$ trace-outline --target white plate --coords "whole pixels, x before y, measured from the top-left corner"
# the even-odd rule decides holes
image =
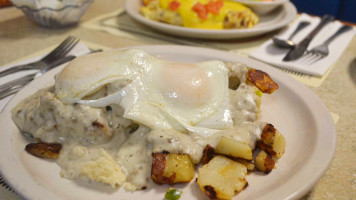
[[[285,155],[277,162],[277,168],[268,175],[253,173],[247,177],[250,186],[237,195],[234,199],[271,199],[275,200],[282,199],[295,199],[300,197],[310,190],[326,171],[332,159],[336,144],[336,135],[333,121],[327,109],[318,97],[308,88],[289,76],[265,64],[227,52],[203,48],[180,46],[142,46],[141,48],[159,57],[180,62],[195,62],[214,59],[236,62],[241,62],[255,68],[261,69],[269,73],[274,80],[279,84],[280,88],[271,95],[263,94],[261,121],[270,122],[286,136],[287,145]],[[24,147],[28,142],[12,122],[10,111],[19,101],[41,88],[54,84],[53,77],[61,68],[57,68],[35,80],[17,94],[8,104],[0,115],[1,138],[0,143],[0,167],[2,174],[6,180],[17,193],[28,199],[39,200],[54,200],[61,199],[72,200],[76,199],[95,200],[109,200],[140,199],[151,200],[163,199],[165,191],[169,186],[158,186],[152,189],[131,193],[121,189],[117,191],[108,186],[71,181],[60,177],[60,167],[54,162],[32,156],[25,152]],[[194,180],[189,185],[181,184],[173,187],[183,189],[183,195],[181,199],[207,199],[199,189]]]
[[[187,28],[179,26],[172,25],[151,20],[146,18],[142,16],[139,12],[140,7],[142,7],[142,0],[126,0],[125,4],[125,8],[127,12],[131,17],[140,22],[157,30],[174,35],[188,37],[193,38],[216,39],[222,39],[245,38],[255,36],[270,32],[276,30],[285,26],[289,23],[295,18],[297,14],[297,10],[293,4],[289,2],[284,4],[283,6],[268,14],[260,16],[260,21],[257,25],[250,29],[245,29],[211,30],[201,29]]]
[[[290,0],[276,0],[268,1],[250,0],[231,0],[234,1],[244,4],[249,7],[256,13],[260,15],[263,15],[268,13],[275,9],[279,6],[288,2]]]

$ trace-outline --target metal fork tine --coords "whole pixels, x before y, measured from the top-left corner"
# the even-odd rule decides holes
[[[73,43],[74,40],[75,42],[75,38],[71,37],[69,41],[64,45],[59,50],[53,54],[54,57],[58,57],[61,53],[62,51],[63,53],[63,49],[64,51],[69,45]]]
[[[70,36],[68,37],[58,46],[43,58],[42,60],[46,60],[51,57],[53,56],[62,49],[65,45],[72,40],[73,36]]]
[[[61,51],[56,54],[56,57],[62,57],[64,56],[73,49],[73,48],[79,41],[80,40],[76,38],[72,38],[74,39],[61,50],[63,51]]]
[[[308,51],[304,57],[303,55],[304,59],[301,60],[301,64],[306,64],[310,65],[323,58],[323,56],[318,53],[314,51]]]
[[[297,62],[302,63],[306,60],[307,60],[312,56],[310,52],[305,52],[302,57],[300,57],[297,61]]]
[[[64,45],[60,45],[63,47],[57,50],[53,55],[42,60],[45,62],[52,62],[52,61],[60,58],[65,56],[79,41],[80,40],[72,36],[69,37],[71,37],[69,41],[67,41]]]

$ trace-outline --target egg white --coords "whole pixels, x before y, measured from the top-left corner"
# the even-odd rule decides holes
[[[61,73],[57,75],[55,87],[58,98],[67,103],[80,103],[95,107],[103,107],[115,103],[120,105],[124,110],[124,117],[154,129],[174,129],[180,131],[191,131],[206,137],[218,131],[233,126],[230,108],[228,82],[228,71],[222,61],[210,61],[192,64],[180,63],[175,63],[154,57],[141,50],[131,49],[129,50],[117,50],[89,55],[77,58],[64,69]],[[86,96],[92,94],[101,89],[104,85],[121,80],[130,80],[128,84],[120,90],[103,98],[94,100],[82,100]]]

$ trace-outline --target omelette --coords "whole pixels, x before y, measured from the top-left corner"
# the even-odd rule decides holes
[[[152,20],[189,28],[206,29],[236,29],[251,28],[257,24],[259,20],[259,18],[251,9],[240,3],[227,0],[144,0],[144,5],[140,10],[141,14],[145,17]]]

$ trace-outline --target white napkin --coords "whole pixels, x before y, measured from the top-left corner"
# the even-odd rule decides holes
[[[0,78],[0,85],[1,85],[8,82],[12,80],[14,80],[25,75],[30,74],[36,72],[35,70],[26,70],[28,71],[23,71],[8,75]],[[69,55],[80,56],[86,54],[87,54],[91,51],[90,50],[86,45],[82,43],[78,43],[68,54]],[[38,56],[25,60],[18,62],[14,64],[1,67],[0,66],[0,71],[2,71],[11,67],[14,66],[27,63],[33,62],[38,60],[45,56],[45,55],[49,53],[50,52],[46,52],[46,53],[40,56]],[[0,101],[0,110],[1,112],[3,108],[11,98],[14,95],[11,95],[1,100]]]
[[[288,49],[282,49],[277,47],[273,45],[272,38],[264,43],[249,55],[249,56],[253,58],[276,66],[311,75],[318,76],[323,76],[327,71],[337,60],[348,45],[354,36],[356,32],[355,28],[351,30],[346,32],[345,32],[338,37],[329,44],[329,55],[322,59],[318,60],[314,62],[309,62],[304,58],[300,58],[294,61],[284,62],[282,60],[288,51]],[[289,25],[286,30],[279,35],[275,36],[281,39],[287,39],[296,28],[300,21],[309,21],[311,24],[298,33],[292,40],[297,43],[304,39],[318,24],[320,21],[320,17],[312,17],[308,15],[303,13],[298,18],[294,23]],[[333,21],[325,26],[314,38],[308,46],[308,50],[310,50],[314,47],[321,44],[328,38],[338,30],[342,25],[339,21]]]

